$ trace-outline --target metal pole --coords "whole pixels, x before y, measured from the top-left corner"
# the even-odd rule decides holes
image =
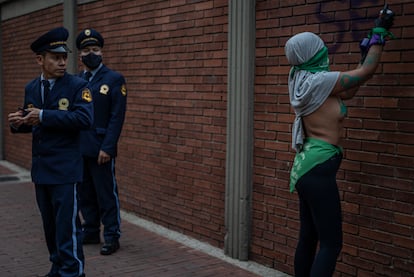
[[[4,92],[3,79],[3,73],[2,66],[0,66],[0,160],[4,160],[4,128],[3,124],[4,120],[3,115],[4,110],[3,103]],[[2,23],[1,25],[2,19],[2,6],[0,3],[0,65],[4,64],[3,63],[2,56],[3,58],[2,52],[3,48],[2,41],[2,27],[1,29]]]
[[[225,206],[225,222],[226,232],[224,250],[226,255],[241,260],[248,260],[251,231],[251,210],[252,188],[253,154],[253,116],[254,94],[255,60],[255,0],[229,0],[228,66],[227,140],[226,145],[226,183]]]
[[[70,35],[67,42],[69,48],[72,52],[68,60],[67,71],[70,73],[75,74],[78,72],[77,65],[77,60],[78,58],[76,45],[77,27],[77,1],[71,0],[63,0],[63,24],[68,30]]]

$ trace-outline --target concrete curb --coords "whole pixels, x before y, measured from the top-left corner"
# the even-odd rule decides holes
[[[251,261],[241,261],[233,259],[225,255],[222,249],[217,248],[187,236],[154,223],[138,217],[131,213],[121,211],[121,218],[131,223],[149,231],[171,240],[179,243],[196,250],[200,251],[204,253],[251,272],[261,276],[270,277],[290,277],[290,275],[275,270],[256,263]]]

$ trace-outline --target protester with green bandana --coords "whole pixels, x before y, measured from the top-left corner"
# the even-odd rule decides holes
[[[336,182],[336,175],[342,159],[342,148],[338,146],[342,134],[343,120],[347,113],[346,107],[342,101],[353,97],[361,84],[371,78],[377,68],[385,41],[392,35],[387,31],[393,24],[394,13],[387,9],[384,16],[377,20],[375,27],[361,45],[362,61],[355,70],[344,72],[329,72],[328,50],[321,38],[315,34],[308,32],[300,33],[290,38],[285,45],[285,55],[292,66],[288,81],[290,101],[296,115],[292,128],[292,148],[296,150],[296,154],[291,172],[290,185],[290,192],[297,190],[300,204],[300,229],[299,240],[295,255],[294,267],[296,277],[331,277],[335,271],[336,261],[342,247],[342,224],[340,200],[338,188]],[[320,249],[316,255],[318,241]]]

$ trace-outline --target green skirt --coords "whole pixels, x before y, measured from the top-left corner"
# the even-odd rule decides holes
[[[297,181],[305,174],[317,165],[318,165],[326,161],[336,154],[342,154],[342,148],[331,144],[322,140],[314,138],[306,138],[304,142],[302,150],[296,154],[293,165],[291,170],[290,179],[290,192],[294,192]]]

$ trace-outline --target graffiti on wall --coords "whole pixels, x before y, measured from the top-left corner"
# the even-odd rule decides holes
[[[363,1],[357,0],[322,0],[315,11],[316,17],[322,22],[328,22],[337,26],[339,30],[345,30],[349,29],[349,22],[335,20],[334,15],[325,12],[325,5],[332,5],[332,2],[336,2],[339,4],[345,4],[349,3],[349,15],[348,19],[352,21],[350,33],[352,37],[355,42],[359,42],[364,37],[361,37],[361,32],[354,32],[354,30],[361,30],[365,26],[367,22],[373,21],[375,15],[366,15],[365,17],[361,17],[361,13],[360,10],[370,5],[379,7],[385,3],[381,0],[367,0]],[[335,41],[340,43],[344,42],[345,32],[339,32]],[[335,52],[336,48],[339,47],[337,43],[329,48],[333,52]]]

